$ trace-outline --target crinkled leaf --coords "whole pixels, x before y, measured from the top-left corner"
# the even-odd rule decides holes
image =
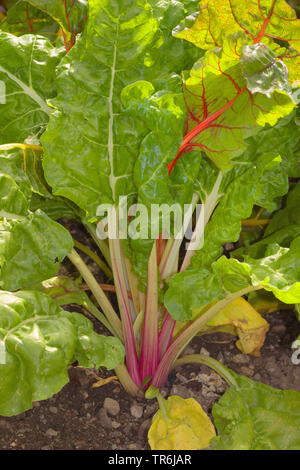
[[[0,31],[0,79],[5,83],[5,103],[1,104],[0,127],[0,143],[17,142],[22,142],[30,135],[39,134],[42,128],[47,124],[49,115],[51,111],[46,101],[55,95],[54,77],[55,69],[62,55],[62,49],[55,49],[47,39],[33,35],[26,35],[18,37]]]
[[[252,93],[247,86],[247,82],[244,76],[245,65],[241,66],[240,57],[245,46],[245,37],[241,36],[229,36],[224,42],[223,47],[206,52],[205,56],[196,63],[190,73],[190,77],[185,81],[185,99],[188,112],[188,121],[187,132],[177,155],[170,167],[171,170],[176,162],[184,152],[196,147],[204,151],[209,158],[220,168],[226,168],[234,158],[240,155],[245,148],[245,139],[256,133],[267,124],[274,126],[279,119],[291,113],[295,105],[289,94],[281,90],[288,88],[288,83],[283,76],[280,90],[273,82],[273,75],[278,74],[277,70],[279,66],[276,61],[272,61],[272,51],[262,44],[255,46],[264,50],[264,61],[262,65],[260,55],[256,54],[256,49],[247,48],[247,63],[251,61],[251,68],[259,68],[263,82],[268,94],[258,93]],[[270,85],[268,75],[272,76]]]
[[[137,191],[133,179],[134,166],[139,153],[139,147],[143,138],[150,139],[147,134],[151,131],[139,114],[122,108],[121,95],[123,88],[141,79],[152,82],[152,90],[164,89],[176,94],[181,93],[181,82],[179,74],[185,66],[191,67],[192,62],[191,57],[185,54],[185,47],[182,42],[171,37],[169,32],[175,21],[184,14],[183,5],[189,8],[194,2],[175,2],[171,0],[148,3],[144,0],[138,3],[116,0],[112,1],[90,1],[89,21],[81,39],[62,62],[58,70],[58,97],[52,102],[58,110],[53,115],[48,128],[42,139],[46,150],[44,165],[47,179],[53,188],[55,193],[66,196],[87,212],[88,216],[95,217],[97,205],[102,202],[118,202],[119,195],[127,195],[135,199]],[[163,106],[166,99],[157,100],[156,107]],[[172,44],[173,53],[168,56],[168,47]],[[165,179],[166,170],[161,163]],[[63,126],[65,131],[63,136],[60,131]],[[161,143],[160,152],[164,150]]]
[[[252,286],[256,288],[262,287],[266,290],[272,292],[280,300],[288,304],[299,303],[300,297],[300,267],[299,260],[300,240],[298,236],[291,244],[290,248],[282,248],[275,244],[270,247],[263,258],[257,260],[245,255],[245,262],[240,262],[234,258],[229,259],[223,256],[211,265],[211,269],[189,269],[170,278],[169,287],[165,295],[165,305],[169,313],[178,321],[185,321],[192,318],[194,313],[200,312],[206,306],[212,302],[226,297],[230,294],[248,288]]]
[[[213,407],[213,416],[218,435],[211,443],[213,448],[217,450],[300,450],[300,393],[293,390],[280,390],[255,381],[231,371],[239,388],[231,386]]]
[[[208,447],[211,439],[215,436],[215,430],[213,424],[203,410],[199,403],[192,398],[186,399],[173,395],[164,401],[164,410],[160,409],[153,417],[151,426],[148,435],[148,439],[152,450],[198,450]]]
[[[39,210],[20,220],[12,220],[2,222],[0,228],[0,284],[2,289],[14,291],[25,287],[29,287],[34,284],[57,274],[61,262],[64,258],[72,249],[73,243],[70,234],[60,225],[50,219],[41,211]]]
[[[121,101],[120,94],[123,87],[138,78],[137,66],[153,43],[158,27],[157,21],[153,17],[151,9],[144,1],[137,5],[127,1],[114,0],[113,2],[92,0],[89,5],[90,9],[89,21],[82,37],[62,62],[58,70],[58,96],[54,102],[58,109],[51,118],[49,126],[42,139],[46,152],[44,163],[46,178],[54,189],[54,193],[65,196],[72,200],[90,215],[95,216],[97,206],[102,202],[118,201],[119,195],[134,194],[135,190],[132,180],[133,165],[138,153],[138,145],[145,129],[137,118],[133,120],[121,112]]]
[[[58,39],[59,26],[49,15],[37,9],[25,1],[22,0],[17,2],[9,8],[5,17],[0,25],[0,30],[19,36],[29,33],[43,35],[53,43]]]
[[[298,182],[294,188],[289,192],[287,199],[285,208],[279,211],[273,216],[271,221],[265,231],[264,235],[266,236],[270,235],[279,230],[292,225],[296,225],[300,227],[300,209],[299,205],[300,195],[300,182]]]
[[[56,220],[63,218],[71,220],[78,220],[79,218],[78,214],[80,213],[79,209],[74,206],[71,202],[66,200],[62,198],[54,198],[56,197],[48,198],[42,197],[34,193],[31,198],[30,205],[30,210],[33,211],[40,209],[48,215],[51,219]]]
[[[84,27],[88,11],[88,0],[25,0],[30,4],[51,16],[59,25],[65,34],[67,42],[71,48],[75,41],[76,34],[80,33]]]
[[[26,145],[22,146],[22,144],[9,144],[0,146],[0,171],[7,173],[19,183],[20,179],[26,181],[26,185],[30,191],[45,197],[51,198],[52,196],[49,187],[48,187],[44,177],[42,165],[42,147],[33,145]],[[23,191],[27,193],[27,189],[22,185]]]
[[[80,280],[73,280],[66,276],[58,276],[51,278],[44,281],[43,280],[41,284],[34,286],[34,290],[39,290],[44,293],[48,295],[60,305],[65,305],[73,303],[77,304],[82,305],[89,299],[86,292],[81,288],[81,284]]]
[[[45,294],[38,292],[21,291],[16,294],[5,292],[0,292],[0,342],[2,349],[0,364],[0,414],[6,416],[18,414],[32,407],[32,402],[48,398],[59,391],[68,381],[67,366],[77,360],[84,367],[102,367],[112,368],[123,361],[124,352],[120,341],[116,338],[101,336],[95,333],[91,322],[79,314],[67,312],[61,309]]]
[[[0,173],[0,216],[5,217],[6,215],[13,214],[19,216],[23,216],[27,214],[29,208],[28,201],[16,183],[9,175]]]
[[[183,22],[175,31],[176,36],[190,41],[199,47],[205,49],[210,49],[223,45],[228,34],[232,34],[238,32],[245,32],[249,43],[254,42],[265,42],[271,39],[281,40],[288,43],[295,49],[299,50],[299,21],[294,10],[283,0],[253,0],[246,2],[241,2],[238,0],[218,1],[220,0],[208,0],[200,5],[200,12],[191,29],[191,20],[188,20],[187,25]]]
[[[242,52],[240,57],[243,74],[246,79],[248,90],[252,93],[261,93],[270,97],[275,90],[281,90],[291,94],[291,87],[288,81],[288,69],[282,60],[276,60],[276,56],[274,52],[263,44],[255,44],[251,45],[246,45],[242,47]]]

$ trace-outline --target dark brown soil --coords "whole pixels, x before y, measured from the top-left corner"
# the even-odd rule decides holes
[[[69,369],[70,381],[61,392],[46,401],[35,403],[33,409],[15,417],[9,418],[0,417],[0,449],[82,449],[133,450],[148,449],[147,432],[151,422],[151,418],[157,409],[156,401],[138,400],[126,394],[117,381],[111,382],[99,388],[92,388],[92,384],[96,382],[95,373],[102,377],[113,376],[113,372],[86,370],[72,365]],[[241,354],[235,345],[236,338],[222,333],[195,338],[185,353],[208,353],[234,370],[256,380],[278,388],[300,390],[300,365],[293,365],[291,358],[292,354],[291,343],[300,333],[300,325],[292,311],[271,313],[267,318],[271,326],[259,358]],[[163,391],[166,395],[176,394],[185,398],[194,397],[209,414],[213,405],[226,389],[226,383],[214,372],[205,366],[187,365],[176,370],[170,375],[167,385]],[[120,408],[115,416],[110,415],[103,406],[106,396],[118,402]],[[84,233],[76,233],[76,238],[87,244],[91,244]],[[98,274],[95,266],[91,265],[95,274]],[[63,269],[70,269],[69,264]]]

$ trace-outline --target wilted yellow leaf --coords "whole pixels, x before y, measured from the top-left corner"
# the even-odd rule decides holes
[[[269,329],[269,324],[244,298],[240,297],[231,302],[206,324],[208,328],[206,332],[209,333],[210,328],[214,331],[223,331],[235,334],[240,338],[235,345],[245,354],[251,354],[257,357],[260,353],[260,350],[264,343],[266,334]]]
[[[240,297],[230,303],[210,320],[200,334],[207,334],[217,332],[223,332],[238,336],[239,338],[236,345],[243,353],[258,356],[260,355],[260,350],[264,343],[266,334],[269,329],[269,324],[244,298]],[[176,322],[173,336],[175,336],[191,322],[182,323]],[[199,316],[199,313],[193,317],[192,321]]]
[[[208,447],[211,439],[216,435],[214,426],[197,401],[192,398],[186,399],[174,395],[163,401],[164,405],[164,410],[160,409],[153,417],[152,424],[148,433],[148,439],[152,450],[197,450]]]
[[[118,381],[118,377],[116,376],[111,376],[105,379],[100,377],[97,377],[96,374],[95,375],[97,378],[97,382],[96,382],[92,384],[92,388],[98,388],[103,386],[111,382],[112,381]]]

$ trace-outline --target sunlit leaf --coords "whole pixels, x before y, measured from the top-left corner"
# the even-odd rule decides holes
[[[212,423],[199,404],[192,398],[186,399],[173,395],[163,402],[164,410],[160,409],[153,417],[152,424],[148,434],[148,439],[152,450],[198,450],[208,447],[211,439],[215,436],[215,430]]]

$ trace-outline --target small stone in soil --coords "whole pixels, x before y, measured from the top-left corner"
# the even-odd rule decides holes
[[[252,377],[254,374],[254,370],[252,368],[244,366],[242,366],[240,370],[241,370],[241,373],[247,376]]]
[[[205,356],[210,356],[210,354],[208,350],[206,348],[202,347],[201,346],[200,353],[200,354],[207,355]]]
[[[46,431],[45,435],[48,437],[54,437],[58,436],[59,433],[51,428],[50,428]]]
[[[130,408],[131,415],[135,418],[138,419],[142,417],[143,413],[143,407],[141,405],[133,404]]]
[[[57,414],[58,412],[58,408],[53,406],[50,406],[49,409],[50,412],[54,414]]]
[[[194,348],[190,345],[189,345],[183,350],[182,355],[190,355],[195,353],[195,352]]]
[[[236,354],[232,359],[233,362],[237,364],[248,364],[250,362],[250,358],[246,355],[242,354]]]
[[[112,426],[114,429],[118,429],[121,425],[119,422],[113,421],[112,422]]]
[[[115,416],[119,414],[120,410],[120,406],[118,402],[118,401],[108,397],[106,397],[104,401],[104,407],[111,416]]]

